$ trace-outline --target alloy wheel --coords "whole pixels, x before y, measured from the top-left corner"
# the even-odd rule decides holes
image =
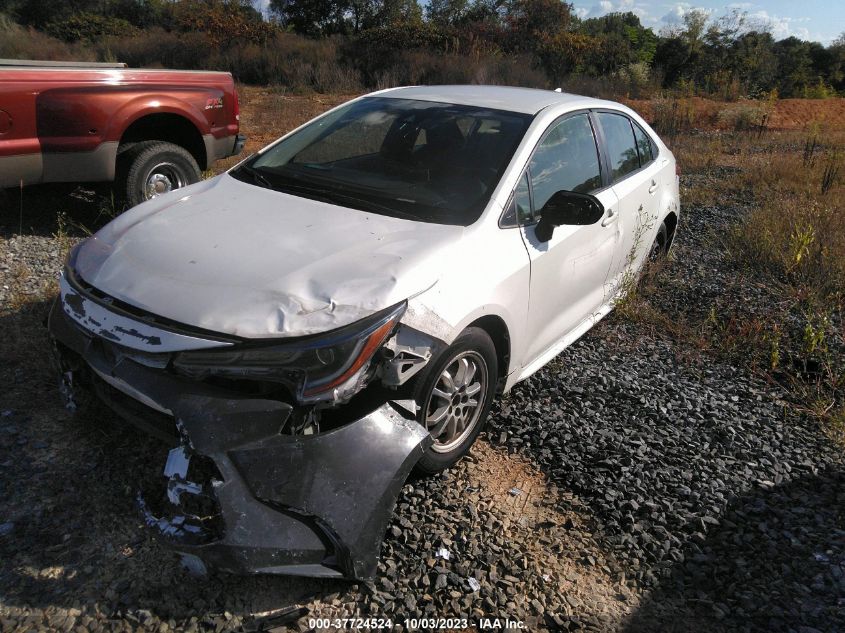
[[[427,401],[425,423],[434,441],[432,450],[443,453],[449,452],[459,445],[473,430],[478,423],[486,396],[489,377],[487,365],[483,357],[479,353],[469,350],[456,355],[441,373]]]

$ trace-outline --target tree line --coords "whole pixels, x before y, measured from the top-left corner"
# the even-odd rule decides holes
[[[170,34],[198,33],[218,49],[215,64],[244,65],[241,50],[249,46],[251,65],[241,69],[245,80],[272,81],[277,58],[290,48],[291,55],[303,57],[305,49],[336,56],[337,73],[354,73],[355,81],[366,87],[411,80],[423,83],[454,80],[523,84],[566,85],[595,81],[633,95],[667,89],[728,99],[743,97],[823,97],[845,94],[845,34],[827,46],[795,37],[776,40],[766,26],[737,10],[715,20],[699,9],[686,12],[680,24],[657,33],[642,24],[637,14],[626,12],[585,19],[579,18],[570,4],[556,0],[430,0],[423,5],[417,0],[270,0],[265,16],[248,0],[64,0],[60,5],[50,0],[0,0],[0,12],[23,26],[71,43],[80,42],[102,47],[103,40],[114,50],[126,49],[125,42],[153,30],[165,39]],[[262,52],[275,60],[265,69],[259,68]],[[194,61],[175,58],[175,63],[190,67]]]

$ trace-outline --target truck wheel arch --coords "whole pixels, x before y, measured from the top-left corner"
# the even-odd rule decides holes
[[[180,114],[169,112],[156,112],[142,115],[133,121],[123,132],[120,137],[118,149],[118,155],[129,149],[133,143],[156,140],[166,141],[180,146],[187,150],[194,158],[202,170],[208,169],[208,160],[205,143],[202,135],[196,125],[188,118]]]

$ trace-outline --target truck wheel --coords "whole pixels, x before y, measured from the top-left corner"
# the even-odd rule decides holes
[[[201,177],[200,169],[196,161],[188,151],[176,144],[160,141],[145,141],[137,143],[129,150],[121,154],[122,167],[118,179],[118,190],[123,194],[130,207],[168,192],[199,181]]]

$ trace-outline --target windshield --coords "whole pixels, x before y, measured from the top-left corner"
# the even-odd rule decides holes
[[[480,216],[531,120],[529,115],[475,107],[424,101],[381,97],[370,97],[352,103],[312,123],[231,172],[232,176],[249,183],[292,194],[391,216],[444,224],[469,225]]]

